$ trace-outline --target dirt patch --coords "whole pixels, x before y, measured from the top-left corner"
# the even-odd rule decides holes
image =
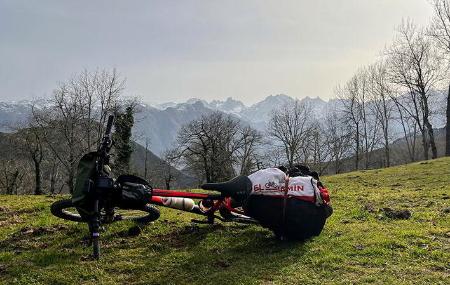
[[[58,231],[64,230],[68,228],[66,225],[54,225],[56,226],[48,227],[28,227],[28,226],[23,228],[18,232],[14,235],[25,235],[40,236],[44,234],[50,233],[54,233]]]
[[[383,208],[379,210],[387,217],[391,219],[408,219],[411,217],[411,213],[409,210],[403,209],[398,210],[398,209],[387,208]]]
[[[135,237],[140,235],[142,231],[141,227],[140,227],[136,225],[131,227],[127,230],[118,232],[117,235],[120,237],[124,237],[122,238],[129,237]]]
[[[23,220],[17,215],[13,215],[8,217],[2,216],[0,216],[0,227],[12,225],[18,224],[23,222]]]

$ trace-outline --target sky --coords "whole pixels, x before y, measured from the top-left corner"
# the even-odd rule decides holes
[[[402,18],[410,18],[419,25],[427,25],[432,15],[432,8],[427,0],[229,0],[175,1],[171,0],[153,1],[45,1],[0,0],[0,102],[50,96],[57,83],[65,81],[83,70],[116,69],[126,81],[125,95],[141,97],[143,101],[151,103],[182,102],[193,97],[208,100],[223,100],[230,96],[248,105],[259,101],[270,95],[285,94],[296,98],[311,97],[332,98],[335,86],[348,80],[358,68],[376,61],[385,46],[390,43]]]

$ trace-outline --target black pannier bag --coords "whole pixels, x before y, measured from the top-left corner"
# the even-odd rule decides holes
[[[246,214],[259,221],[262,226],[271,230],[279,237],[283,237],[300,240],[304,240],[320,234],[324,226],[328,216],[327,209],[328,206],[317,206],[313,203],[293,198],[287,198],[285,206],[284,200],[279,198],[252,195],[248,200],[246,207]]]
[[[284,172],[277,168],[270,168],[259,170],[248,177],[252,184],[252,190],[244,206],[245,214],[259,221],[261,225],[271,230],[279,237],[300,240],[304,240],[320,234],[325,224],[326,220],[331,214],[332,210],[328,198],[323,200],[321,191],[317,184],[317,180],[310,176],[288,177]]]

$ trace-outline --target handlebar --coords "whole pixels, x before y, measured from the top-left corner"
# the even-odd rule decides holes
[[[111,132],[112,127],[114,119],[114,115],[110,115],[108,118],[107,127],[106,126],[105,136],[109,136]]]
[[[106,128],[105,133],[99,145],[98,150],[97,152],[99,156],[98,165],[98,170],[102,172],[104,164],[108,164],[108,160],[109,156],[108,154],[112,146],[112,143],[111,132],[114,120],[114,115],[110,115],[108,118],[107,124]]]

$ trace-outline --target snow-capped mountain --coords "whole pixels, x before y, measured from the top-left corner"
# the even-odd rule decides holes
[[[242,118],[248,121],[255,123],[259,125],[263,122],[267,122],[273,110],[281,107],[284,105],[292,103],[296,101],[293,98],[283,94],[278,95],[271,95],[267,97],[263,100],[247,108],[241,112]]]
[[[240,101],[230,97],[223,101],[217,100],[209,102],[196,98],[192,98],[183,103],[179,103],[169,102],[156,105],[142,104],[136,116],[133,132],[136,141],[144,146],[146,140],[151,142],[149,147],[151,151],[159,155],[166,149],[171,147],[175,141],[177,133],[183,125],[191,121],[211,112],[217,111],[229,114],[247,124],[261,131],[265,130],[270,117],[274,110],[288,104],[292,104],[297,100],[306,103],[311,107],[318,118],[325,116],[328,111],[342,105],[342,102],[338,100],[325,101],[318,97],[313,98],[307,97],[300,99],[295,99],[286,95],[280,94],[266,97],[265,99],[250,106],[246,106]],[[21,101],[19,102],[0,102],[0,131],[9,131],[7,126],[17,122],[26,120],[31,112],[31,101]],[[442,107],[446,94],[435,95],[432,109],[442,113]],[[443,117],[436,115],[433,119],[433,126],[438,128],[443,126]],[[43,101],[38,104],[42,105],[46,102]],[[394,123],[392,128],[398,128]]]
[[[247,107],[240,101],[232,99],[234,98],[228,97],[225,101],[215,100],[214,100],[207,105],[206,106],[211,109],[221,111],[225,113],[233,114],[239,117],[240,117],[241,112],[243,112]]]
[[[31,114],[33,105],[37,108],[41,108],[47,103],[43,100],[35,101],[24,100],[19,101],[5,102],[0,102],[0,132],[6,132],[11,131],[11,127],[15,127],[18,123],[25,122]]]

